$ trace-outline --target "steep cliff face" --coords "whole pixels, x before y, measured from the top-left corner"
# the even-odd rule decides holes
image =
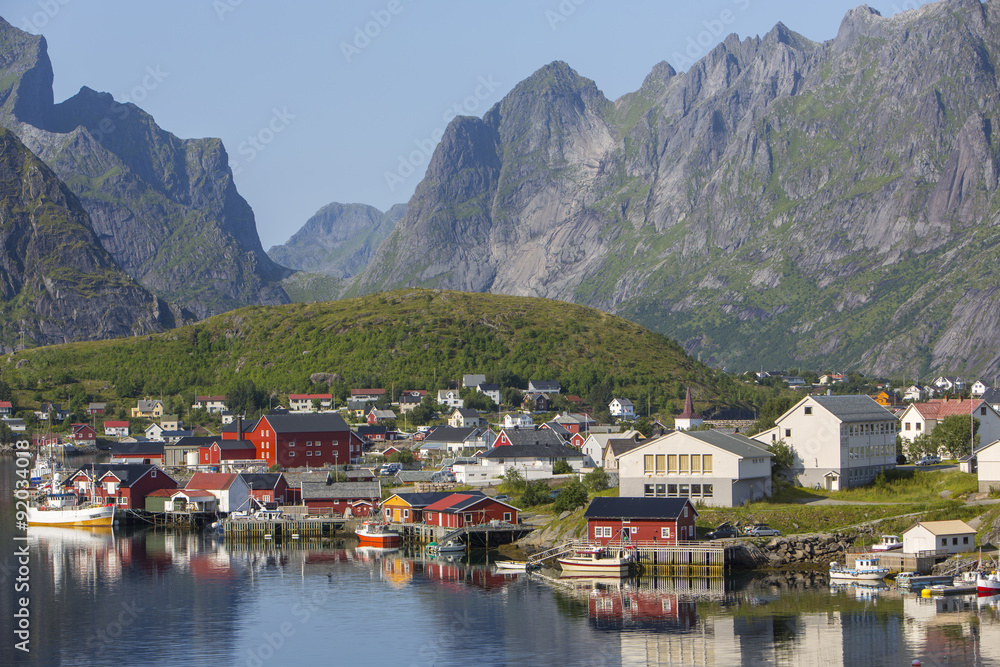
[[[794,365],[857,367],[873,372],[920,374],[940,369],[993,374],[999,369],[1000,330],[996,326],[998,211],[998,83],[993,64],[1000,55],[1000,1],[951,0],[885,18],[864,5],[846,14],[836,38],[820,45],[780,25],[759,39],[728,38],[686,72],[678,73],[667,63],[657,64],[640,89],[613,102],[561,62],[544,67],[520,85],[481,119],[457,118],[448,129],[404,217],[354,285],[357,292],[414,284],[566,299],[614,311],[681,340],[689,352],[728,368]]]
[[[191,315],[172,308],[139,285],[120,269],[100,244],[79,201],[48,167],[28,150],[10,131],[0,128],[0,314],[0,345],[9,348],[21,343],[42,345],[80,340],[92,340],[156,332],[184,323]]]
[[[267,255],[278,264],[297,270],[322,274],[336,278],[347,278],[353,276],[368,265],[376,248],[389,234],[406,212],[406,204],[397,204],[384,213],[369,205],[331,203],[318,210],[285,244],[272,247]]]
[[[158,294],[203,316],[250,304],[278,304],[289,300],[278,282],[290,272],[269,259],[260,245],[252,210],[234,186],[225,148],[218,139],[181,140],[158,127],[150,116],[132,103],[120,104],[109,95],[82,88],[77,95],[59,104],[53,104],[51,67],[43,38],[26,34],[0,19],[0,123],[14,131],[79,197],[103,246],[128,274]]]

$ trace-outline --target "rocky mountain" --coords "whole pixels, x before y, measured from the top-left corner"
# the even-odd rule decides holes
[[[270,260],[261,247],[252,210],[235,188],[225,149],[219,139],[182,140],[158,127],[151,116],[132,103],[118,103],[109,95],[83,87],[77,95],[55,105],[52,90],[53,74],[44,38],[22,32],[0,18],[0,124],[10,129],[37,155],[43,159],[79,198],[102,245],[127,273],[156,294],[203,316],[250,304],[275,304],[289,302],[279,282],[291,272]],[[152,86],[160,75],[152,71],[147,78]]]
[[[680,339],[690,353],[733,370],[788,365],[855,369],[923,376],[937,370],[994,375],[1000,366],[1000,280],[997,273],[1000,215],[998,142],[993,132],[1000,118],[996,64],[1000,55],[1000,0],[947,0],[887,17],[864,5],[846,14],[835,39],[818,44],[780,24],[763,37],[741,39],[733,34],[683,74],[665,62],[655,66],[639,90],[612,101],[563,62],[549,64],[521,83],[481,118],[461,117],[451,122],[403,218],[348,293],[411,285],[548,297],[598,306]]]
[[[385,214],[370,205],[331,203],[318,210],[285,244],[271,247],[267,255],[277,263],[297,270],[341,278],[351,277],[367,266],[379,243],[389,235],[406,210],[406,204],[395,205]]]
[[[92,231],[87,215],[78,199],[41,160],[34,155],[8,130],[0,127],[0,314],[0,344],[9,349],[22,343],[39,345],[135,335],[160,331],[183,323],[191,316],[170,307],[138,284],[118,267]]]

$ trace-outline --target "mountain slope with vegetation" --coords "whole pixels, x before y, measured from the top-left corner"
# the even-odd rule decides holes
[[[687,351],[714,365],[740,370],[790,366],[853,368],[872,374],[928,375],[941,371],[991,375],[1000,371],[1000,278],[995,270],[1000,254],[1000,154],[995,133],[1000,117],[996,63],[1000,60],[1000,0],[945,0],[886,18],[864,5],[847,13],[834,40],[816,43],[780,24],[761,38],[729,37],[684,73],[664,62],[654,67],[640,89],[613,101],[563,62],[549,64],[521,83],[481,118],[458,117],[451,122],[402,218],[348,294],[412,285],[555,298],[582,303],[620,314],[681,341]]]
[[[110,399],[186,392],[223,393],[239,383],[278,393],[314,391],[328,387],[381,387],[391,390],[443,388],[468,373],[483,373],[506,386],[525,386],[529,379],[554,379],[562,382],[563,392],[605,402],[617,394],[670,415],[682,410],[685,387],[692,386],[700,412],[707,413],[731,407],[748,408],[757,391],[688,357],[677,343],[626,320],[587,307],[542,299],[419,289],[410,289],[328,303],[245,308],[153,336],[72,344],[26,350],[0,360],[0,374],[14,388],[35,392],[83,381]],[[316,373],[327,373],[321,386],[310,379]]]

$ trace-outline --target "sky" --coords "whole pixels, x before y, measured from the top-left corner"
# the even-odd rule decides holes
[[[457,114],[481,116],[519,82],[547,63],[560,59],[594,82],[612,100],[637,89],[656,63],[665,60],[683,72],[732,32],[743,38],[765,35],[778,21],[811,40],[822,41],[834,38],[844,14],[859,1],[743,0],[659,1],[564,0],[442,1],[394,0],[323,1],[203,0],[3,0],[0,14],[17,28],[45,36],[55,75],[54,92],[57,103],[86,86],[143,107],[162,128],[182,138],[221,137],[228,151],[237,188],[254,209],[263,248],[284,243],[318,209],[331,202],[371,204],[383,211],[410,198],[448,121]],[[885,17],[924,4],[923,0],[871,2]]]

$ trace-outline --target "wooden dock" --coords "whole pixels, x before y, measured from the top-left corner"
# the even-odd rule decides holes
[[[301,520],[273,519],[254,519],[230,519],[223,522],[223,533],[226,540],[241,541],[277,541],[328,538],[344,528],[346,521],[341,518],[305,519]]]
[[[423,524],[393,523],[392,527],[400,533],[404,543],[417,544],[426,544],[432,541],[442,542],[451,539],[459,540],[471,548],[495,548],[501,545],[513,543],[533,531],[533,527],[520,524],[510,524],[501,522],[496,524],[491,523],[457,529],[446,527]]]
[[[670,575],[682,575],[692,577],[723,577],[731,560],[730,555],[733,547],[724,545],[701,542],[681,542],[675,545],[665,545],[654,543],[633,543],[636,555],[636,562],[640,565],[642,574],[647,575],[665,574]]]

